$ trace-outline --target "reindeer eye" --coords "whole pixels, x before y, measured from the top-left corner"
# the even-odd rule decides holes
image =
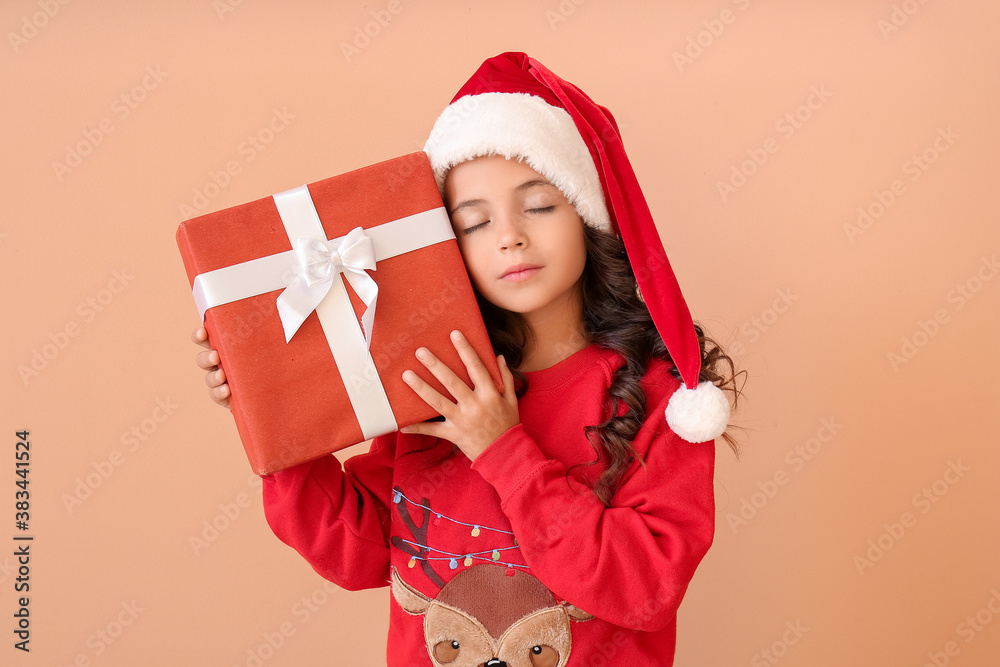
[[[438,662],[446,664],[454,661],[458,658],[460,645],[457,640],[444,641],[440,642],[435,645],[433,653],[435,658]]]
[[[530,662],[533,667],[556,667],[559,662],[559,655],[557,651],[548,645],[537,645],[531,648]]]

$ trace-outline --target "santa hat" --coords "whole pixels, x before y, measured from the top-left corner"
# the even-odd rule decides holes
[[[626,153],[613,115],[580,90],[522,52],[507,52],[486,60],[438,118],[424,147],[442,192],[445,178],[452,166],[479,156],[494,155],[520,159],[557,186],[587,225],[617,234],[623,241],[643,299],[683,381],[668,403],[665,417],[675,433],[689,442],[705,442],[721,435],[729,422],[730,404],[721,390],[709,381],[698,383],[701,361],[699,344],[691,315],[669,263],[650,212]]]

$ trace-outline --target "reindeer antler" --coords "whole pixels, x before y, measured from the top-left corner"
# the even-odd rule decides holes
[[[394,489],[397,507],[405,524],[409,529],[416,543],[423,546],[417,548],[405,542],[398,536],[391,536],[391,543],[406,553],[420,560],[421,567],[427,576],[440,588],[444,587],[445,583],[441,578],[432,568],[429,561],[425,557],[429,552],[427,536],[431,512],[428,498],[422,498],[421,503],[423,510],[422,524],[419,528],[410,516],[406,500],[402,495],[402,490],[397,485]]]

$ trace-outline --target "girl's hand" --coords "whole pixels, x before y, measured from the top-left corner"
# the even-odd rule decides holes
[[[227,383],[224,370],[219,367],[220,358],[218,352],[209,346],[207,330],[203,327],[198,327],[192,334],[192,340],[206,349],[196,355],[196,362],[199,367],[207,371],[205,380],[209,390],[209,394],[213,401],[222,407],[229,408],[229,402],[230,390]]]
[[[408,369],[403,374],[403,379],[420,397],[445,418],[445,422],[425,422],[401,428],[399,432],[423,434],[448,440],[457,445],[471,460],[475,460],[491,443],[510,428],[520,423],[513,378],[502,355],[497,358],[505,390],[503,396],[498,392],[491,377],[473,348],[459,331],[452,331],[451,339],[467,369],[474,386],[471,390],[461,378],[424,348],[419,348],[415,354],[458,402],[454,404]]]

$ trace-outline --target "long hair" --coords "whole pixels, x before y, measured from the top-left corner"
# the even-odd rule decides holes
[[[590,343],[619,352],[626,362],[616,371],[607,393],[608,418],[602,423],[585,427],[585,433],[598,458],[588,465],[595,465],[603,454],[608,463],[591,489],[606,507],[620,485],[625,472],[637,457],[632,442],[646,418],[646,397],[640,383],[651,361],[658,358],[672,364],[671,373],[679,380],[680,375],[654,325],[637,286],[637,282],[622,241],[616,236],[585,225],[586,264],[580,284],[584,317],[583,334]],[[495,352],[503,355],[514,376],[518,399],[527,391],[527,377],[518,370],[528,349],[535,342],[530,328],[521,314],[505,310],[491,304],[477,292],[477,297]],[[695,323],[701,354],[700,382],[709,381],[732,395],[732,403],[735,410],[741,391],[736,385],[735,365],[718,343],[706,335],[702,327]],[[730,425],[722,436],[739,459],[739,445],[729,432]],[[617,416],[623,403],[627,408],[621,416]]]

